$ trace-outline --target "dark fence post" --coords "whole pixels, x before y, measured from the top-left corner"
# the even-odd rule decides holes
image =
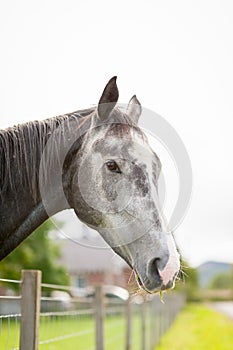
[[[102,288],[101,286],[97,286],[95,289],[95,303],[94,307],[95,311],[95,316],[96,334],[96,350],[104,350],[104,310],[103,293]]]
[[[20,336],[20,350],[38,350],[39,323],[40,321],[40,305],[41,283],[41,271],[33,270],[23,270],[22,273],[21,301],[21,313]]]

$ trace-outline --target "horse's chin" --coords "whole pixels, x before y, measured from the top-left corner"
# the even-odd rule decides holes
[[[153,294],[170,289],[174,288],[175,284],[174,279],[173,281],[169,281],[165,286],[162,282],[162,280],[158,281],[154,281],[152,282],[147,279],[147,277],[142,283],[142,279],[138,276],[140,275],[136,274],[136,280],[138,285],[140,289],[149,294]]]

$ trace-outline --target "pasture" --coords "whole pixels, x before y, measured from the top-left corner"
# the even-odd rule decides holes
[[[75,316],[73,319],[69,317],[66,318],[62,317],[53,318],[53,320],[41,317],[40,332],[39,338],[40,342],[39,348],[42,350],[55,350],[60,349],[79,350],[90,350],[95,348],[95,326],[93,317],[88,316],[86,317],[81,316],[79,320]],[[105,325],[105,346],[110,350],[124,349],[126,331],[125,319],[123,315],[106,316]],[[0,350],[18,349],[16,344],[19,344],[19,322],[4,320],[0,326],[0,335],[1,341],[0,346]],[[141,342],[140,329],[140,318],[136,314],[133,319],[133,323],[132,327],[134,336],[132,349],[139,350]]]
[[[19,348],[20,331],[22,335],[20,345],[22,350],[31,349],[34,345],[35,338],[39,349],[54,350],[58,349],[81,350],[102,349],[102,342],[108,350],[126,349],[135,350],[151,350],[171,325],[177,313],[183,308],[185,301],[184,295],[180,293],[166,293],[162,304],[158,295],[146,299],[139,296],[130,296],[127,301],[105,296],[101,287],[96,287],[94,297],[89,297],[82,299],[71,296],[67,299],[51,296],[53,297],[40,296],[40,287],[54,289],[59,287],[64,290],[75,291],[72,287],[43,284],[35,286],[28,291],[26,281],[33,276],[38,277],[40,271],[23,271],[22,281],[11,281],[13,283],[22,283],[22,296],[0,296],[0,350],[15,350]],[[10,281],[2,278],[2,282]]]
[[[177,317],[173,325],[161,340],[156,350],[163,350],[167,349],[178,350],[204,350],[208,349],[215,350],[231,350],[233,342],[233,321],[221,314],[208,308],[202,304],[188,304],[180,313]]]

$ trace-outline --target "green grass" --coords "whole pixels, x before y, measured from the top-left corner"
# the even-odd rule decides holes
[[[174,324],[161,340],[156,350],[233,350],[233,322],[225,316],[218,313],[201,304],[189,304],[184,309],[177,317]],[[62,349],[73,350],[95,350],[95,325],[93,317],[81,315],[83,316],[61,316],[41,318],[39,340],[43,343],[39,345],[39,350],[58,350]],[[108,350],[120,350],[125,348],[125,336],[126,327],[124,314],[107,316],[105,320],[105,348]],[[0,350],[9,350],[18,349],[19,339],[19,320],[17,325],[14,318],[9,322],[6,320],[0,322]],[[134,314],[132,329],[132,350],[141,350],[141,322],[139,314]],[[159,324],[156,320],[155,331],[158,331]],[[51,340],[47,343],[46,344],[46,340]],[[146,328],[149,329],[149,323]]]
[[[93,317],[89,316],[75,316],[57,317],[41,318],[39,340],[43,343],[39,345],[39,349],[54,350],[66,349],[69,350],[88,350],[95,349],[95,326]],[[107,350],[117,350],[125,348],[126,327],[124,315],[107,316],[105,320],[105,325],[104,329],[105,337],[105,345]],[[5,321],[0,323],[0,350],[7,350],[18,349],[19,339],[19,320],[17,324],[13,318],[11,322]],[[140,319],[138,315],[134,315],[132,328],[132,332],[134,336],[133,341],[133,350],[140,350]],[[50,340],[49,343],[45,341]]]
[[[233,350],[233,322],[223,315],[216,312],[201,304],[191,304],[186,306],[182,312],[178,316],[170,330],[164,335],[156,349],[157,350],[208,350]]]

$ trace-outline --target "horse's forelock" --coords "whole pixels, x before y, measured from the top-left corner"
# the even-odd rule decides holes
[[[137,124],[126,114],[116,109],[113,113],[109,121],[109,126],[106,132],[106,136],[115,136],[121,139],[126,139],[126,138],[131,140],[133,136],[133,132],[141,136],[140,137],[144,138],[144,134],[143,132]]]

